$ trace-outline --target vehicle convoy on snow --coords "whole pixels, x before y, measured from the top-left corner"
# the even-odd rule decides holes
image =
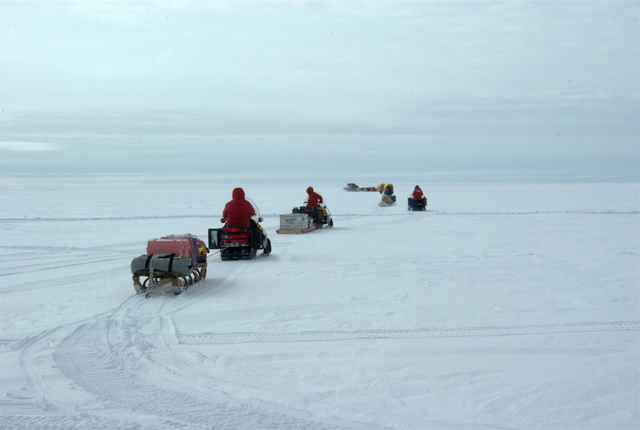
[[[306,206],[294,207],[291,214],[286,214],[280,215],[280,228],[276,232],[279,234],[301,234],[306,233],[326,227],[333,228],[333,220],[330,212],[324,203],[319,203],[318,209]]]
[[[377,187],[359,187],[357,184],[353,183],[348,183],[346,187],[342,188],[346,191],[351,191],[360,192],[364,191],[369,192],[373,192],[377,191]]]
[[[153,290],[163,294],[172,294],[164,292],[170,287],[173,294],[178,295],[195,283],[205,279],[207,268],[207,256],[208,250],[204,242],[193,235],[188,234],[176,236],[167,236],[157,239],[149,240],[147,244],[147,253],[133,259],[130,266],[133,277],[134,288],[137,294],[144,294],[147,298]]]
[[[263,220],[257,207],[249,198],[245,199],[253,205],[256,215],[251,217],[251,223],[250,227],[241,227],[225,226],[221,228],[210,228],[208,231],[208,244],[210,249],[220,249],[221,260],[247,260],[255,258],[258,254],[258,250],[262,250],[261,256],[268,256],[271,252],[271,242],[262,228],[259,223]],[[220,222],[225,222],[223,218]]]

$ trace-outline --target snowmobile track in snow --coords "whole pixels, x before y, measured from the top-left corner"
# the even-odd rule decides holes
[[[361,428],[360,423],[333,425],[330,420],[316,421],[303,412],[262,401],[255,401],[229,396],[238,382],[206,375],[191,355],[181,350],[171,315],[175,311],[191,305],[172,301],[141,301],[131,296],[115,309],[93,317],[47,330],[23,342],[5,339],[3,352],[18,351],[20,365],[26,384],[26,398],[13,401],[27,405],[35,403],[44,411],[43,415],[9,417],[2,428],[46,428],[47,417],[66,424],[62,428],[71,428],[81,423],[88,428],[100,427],[125,428],[131,424],[126,419],[127,411],[136,410],[150,428],[250,429],[255,428],[309,429],[350,428]],[[242,272],[246,267],[238,267],[226,275],[232,278]],[[77,402],[71,406],[60,399],[77,398]],[[48,381],[60,381],[52,388]],[[165,375],[159,380],[157,375]]]
[[[343,331],[317,331],[273,333],[213,333],[181,334],[177,335],[179,342],[183,344],[223,344],[269,342],[311,342],[357,340],[374,340],[420,338],[475,337],[534,335],[560,333],[570,333],[602,331],[640,331],[640,322],[634,321],[625,321],[621,322],[597,322],[503,327],[475,327],[440,329],[381,330]]]

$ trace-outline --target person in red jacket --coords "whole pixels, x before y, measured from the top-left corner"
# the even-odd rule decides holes
[[[319,204],[323,202],[323,197],[314,191],[313,187],[308,187],[307,189],[308,197],[306,202],[306,206],[312,208],[312,216],[316,221],[318,226],[322,226],[325,217],[325,213],[323,208],[319,208]]]
[[[413,200],[420,201],[423,199],[424,195],[421,189],[418,185],[416,185],[412,196]]]
[[[306,191],[308,195],[306,206],[312,208],[317,209],[319,203],[323,203],[323,199],[321,195],[320,195],[314,191],[313,187],[308,187]]]
[[[253,205],[245,199],[245,191],[241,188],[235,188],[232,192],[232,200],[226,204],[222,214],[223,220],[228,227],[251,227],[251,217],[256,215]]]

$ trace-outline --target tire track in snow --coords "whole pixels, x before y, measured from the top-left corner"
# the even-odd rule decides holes
[[[106,315],[67,327],[62,332],[60,328],[44,333],[32,342],[28,349],[41,354],[45,344],[50,344],[45,353],[49,357],[46,366],[26,354],[21,362],[31,389],[39,399],[39,403],[55,404],[55,393],[48,391],[41,375],[45,373],[57,381],[55,387],[70,385],[84,401],[75,404],[62,403],[48,409],[56,422],[71,422],[80,415],[97,427],[105,423],[119,422],[115,427],[124,427],[132,412],[139,424],[139,417],[148,417],[148,428],[252,429],[256,428],[311,429],[351,428],[343,422],[336,425],[306,419],[305,413],[250,399],[236,398],[229,395],[238,384],[230,374],[228,381],[218,379],[199,368],[197,359],[180,347],[171,314],[183,310],[198,301],[179,296],[166,301],[162,298],[145,300],[134,295]],[[243,265],[230,270],[226,278],[237,276],[247,267]]]
[[[30,391],[31,399],[36,399],[36,403],[42,405],[44,410],[48,410],[54,405],[59,404],[63,396],[60,396],[60,384],[56,384],[54,389],[45,381],[51,379],[58,373],[52,356],[63,340],[68,337],[70,332],[74,331],[74,326],[101,317],[104,313],[85,320],[52,328],[24,341],[14,341],[11,350],[19,350],[19,364],[27,386]]]
[[[179,219],[206,218],[211,219],[212,215],[183,214],[185,215],[168,215],[152,216],[148,215],[142,216],[127,216],[105,217],[36,217],[14,218],[0,218],[0,223],[22,223],[45,222],[75,222],[98,221],[125,221],[148,220]],[[213,219],[217,218],[213,215]],[[221,214],[216,217],[219,218]]]
[[[15,269],[25,269],[18,271],[0,273],[0,277],[45,271],[54,270],[58,270],[71,267],[83,266],[115,261],[122,261],[124,257],[114,257],[116,258],[91,259],[87,259],[84,261],[77,261],[70,263],[62,264],[58,262],[45,264],[52,267],[41,267],[46,265],[41,263],[40,267],[32,265],[18,266],[14,266]]]
[[[129,269],[129,265],[125,266],[119,266],[90,272],[87,274],[83,274],[63,276],[42,280],[36,280],[6,287],[1,290],[3,294],[14,292],[21,292],[52,288],[86,282],[100,280],[113,275],[125,272],[126,273]]]
[[[270,333],[250,332],[228,333],[207,333],[181,334],[177,335],[179,342],[183,344],[224,344],[270,342],[317,342],[359,340],[382,340],[420,338],[475,337],[536,335],[542,334],[613,331],[640,331],[640,322],[634,321],[623,321],[621,322],[596,322],[523,326],[489,327],[469,327],[445,329],[435,329],[381,330],[341,331],[313,331]]]

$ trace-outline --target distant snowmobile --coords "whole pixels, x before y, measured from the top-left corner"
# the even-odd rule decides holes
[[[408,211],[426,211],[427,199],[424,195],[422,190],[417,184],[412,194],[408,198]]]
[[[383,195],[379,206],[384,207],[394,205],[396,201],[396,196],[392,193],[394,193],[394,188],[392,184],[378,184],[377,190]]]
[[[357,184],[353,183],[348,183],[346,187],[342,188],[346,191],[361,191],[361,189]]]
[[[411,211],[426,211],[427,202],[427,198],[425,197],[419,200],[414,200],[412,197],[408,197],[408,210]]]
[[[279,234],[303,234],[326,227],[333,228],[333,220],[330,212],[324,203],[319,203],[317,209],[306,206],[294,207],[291,214],[280,215],[280,228],[276,232]]]
[[[365,191],[368,192],[373,192],[377,191],[377,187],[360,187],[356,184],[354,183],[348,183],[346,187],[342,188],[346,191],[359,192]]]

